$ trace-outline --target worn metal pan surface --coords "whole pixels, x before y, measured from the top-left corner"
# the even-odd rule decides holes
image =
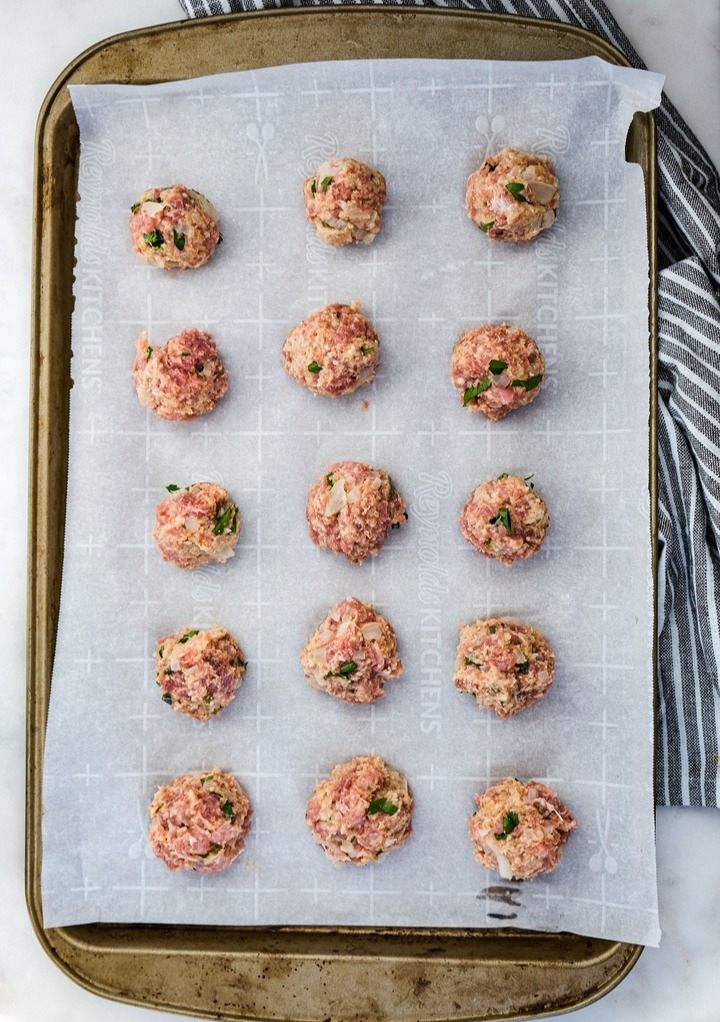
[[[72,296],[79,145],[67,84],[113,82],[139,84],[318,59],[417,57],[495,59],[570,59],[594,54],[614,63],[628,63],[616,49],[584,30],[537,20],[464,11],[398,8],[346,7],[260,12],[166,25],[116,36],[82,53],[54,83],[40,112],[36,137],[29,519],[29,558],[26,888],[28,907],[39,938],[51,958],[78,983],[97,994],[133,1004],[222,1019],[361,1020],[486,1020],[533,1019],[573,1010],[602,996],[625,976],[640,955],[640,946],[562,934],[538,934],[509,930],[480,930],[166,927],[98,924],[43,930],[40,887],[42,759],[60,595],[67,471]],[[651,280],[649,297],[651,414],[649,471],[653,533],[656,537],[656,303],[655,134],[652,114],[637,114],[628,139],[627,156],[645,171]]]

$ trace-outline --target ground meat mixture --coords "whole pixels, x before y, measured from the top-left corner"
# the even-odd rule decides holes
[[[159,789],[150,806],[150,843],[153,853],[164,862],[170,870],[189,869],[205,874],[215,873],[227,867],[243,851],[245,839],[250,830],[252,813],[248,796],[232,774],[225,774],[216,766],[207,774],[187,774],[179,776],[168,785]]]
[[[486,790],[484,794],[474,796],[478,809],[468,822],[476,860],[486,869],[499,871],[505,880],[527,880],[554,869],[561,859],[565,842],[577,823],[552,790],[537,781],[530,781],[525,784],[513,778],[508,777]]]
[[[402,671],[402,664],[397,655],[397,639],[394,631],[385,618],[375,612],[371,606],[355,598],[350,598],[342,601],[333,608],[308,642],[301,655],[302,670],[313,688],[351,703],[370,703],[384,696],[384,685],[386,680],[398,677]]]
[[[555,661],[554,655],[541,633],[529,626],[517,621],[491,618],[460,626],[454,678],[456,690],[474,695],[479,705],[495,712],[500,718],[505,719],[537,702],[547,691],[553,680]]]
[[[219,485],[204,482],[194,484],[182,490],[170,485],[171,495],[157,506],[155,525],[151,534],[164,559],[183,569],[192,569],[210,561],[223,562],[233,556],[241,525],[241,518],[237,505],[231,501],[226,490]]]
[[[387,539],[391,529],[399,529],[406,519],[405,502],[396,490],[389,476],[385,471],[357,462],[337,462],[330,466],[327,473],[309,491],[306,513],[310,537],[317,546],[343,554],[355,563],[361,563],[370,555],[376,555]]]
[[[359,311],[360,303],[355,301],[348,305],[334,303],[316,311],[289,333],[282,350],[283,366],[292,378],[315,393],[335,397],[348,394],[371,382],[377,370],[379,357],[379,341],[376,331]]]
[[[162,638],[157,642],[155,674],[164,701],[174,709],[200,721],[206,721],[217,714],[232,701],[246,671],[245,655],[235,638],[221,627],[205,629],[183,628],[174,634]]]
[[[133,366],[133,379],[140,403],[163,419],[189,421],[212,410],[227,390],[227,372],[217,353],[216,345],[210,335],[195,329],[189,329],[168,340],[165,347],[154,347],[149,344],[147,333],[141,333],[136,342],[136,355]]]
[[[490,239],[510,242],[526,242],[532,240],[543,230],[552,226],[556,218],[560,192],[553,163],[545,157],[506,146],[495,155],[487,158],[478,170],[470,176],[467,183],[466,208],[469,216]]]
[[[313,176],[306,179],[303,184],[304,204],[308,221],[316,227],[317,234],[321,241],[333,246],[342,246],[352,242],[371,243],[381,228],[381,213],[386,200],[386,183],[382,174],[366,164],[350,158],[338,158],[322,164]]]
[[[520,329],[503,324],[486,324],[463,333],[453,351],[451,359],[451,380],[459,392],[462,403],[470,412],[481,412],[492,421],[498,421],[514,409],[530,403],[537,397],[543,382],[545,369],[544,359],[535,342]]]
[[[132,246],[140,260],[167,269],[183,269],[200,267],[207,263],[221,239],[218,223],[219,213],[203,195],[180,184],[169,187],[150,189],[141,194],[131,208],[129,223]]]
[[[541,496],[534,491],[532,483],[522,478],[503,474],[498,479],[489,481],[476,487],[461,512],[460,523],[463,536],[479,552],[485,556],[498,559],[502,563],[509,566],[516,560],[528,557],[538,551],[543,545],[550,522],[545,501]]]
[[[328,858],[337,864],[346,863],[363,866],[387,852],[400,848],[412,833],[413,799],[404,776],[388,767],[382,759],[374,756],[357,757],[335,767],[330,776],[316,787],[307,807],[306,822],[316,842],[320,844]]]

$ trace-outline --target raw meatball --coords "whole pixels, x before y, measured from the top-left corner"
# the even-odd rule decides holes
[[[232,774],[225,774],[216,765],[209,774],[187,774],[179,776],[168,785],[157,790],[150,807],[150,844],[155,855],[164,861],[170,870],[189,869],[205,874],[215,873],[227,867],[244,850],[244,841],[250,830],[252,813],[248,796]]]
[[[223,562],[233,556],[241,525],[241,518],[238,508],[230,499],[225,489],[215,484],[205,482],[192,485],[183,490],[167,487],[176,490],[156,507],[156,522],[151,534],[165,561],[169,561],[183,569],[192,569],[210,561]]]
[[[545,157],[506,146],[494,156],[488,157],[479,169],[470,176],[467,183],[466,206],[468,215],[490,239],[512,242],[528,242],[554,223],[559,202],[559,187],[553,163]]]
[[[486,790],[484,794],[474,796],[478,809],[468,822],[476,860],[486,869],[499,871],[505,880],[527,880],[554,869],[561,860],[564,845],[570,832],[577,827],[577,822],[551,789],[536,781],[530,781],[524,784],[516,779],[508,777]]]
[[[460,393],[462,404],[472,412],[481,412],[492,421],[498,421],[514,409],[532,402],[538,394],[544,378],[544,359],[535,342],[520,329],[505,325],[487,324],[463,333],[453,351],[451,359],[451,380]]]
[[[211,410],[227,390],[227,372],[217,353],[216,346],[210,335],[195,329],[189,329],[168,340],[165,347],[154,347],[149,344],[147,332],[141,333],[136,342],[136,355],[133,367],[133,379],[140,403],[164,419],[190,421]]]
[[[390,529],[398,529],[407,517],[404,499],[397,493],[389,476],[385,471],[357,462],[339,462],[331,465],[326,475],[310,488],[306,511],[311,540],[319,547],[342,553],[355,563],[361,563],[370,555],[376,555],[387,539]]]
[[[502,720],[532,705],[546,693],[553,680],[555,661],[554,655],[541,633],[529,626],[517,621],[492,618],[460,626],[454,678],[456,690],[472,694],[481,706],[494,711]]]
[[[133,249],[142,261],[168,269],[197,268],[207,263],[221,238],[218,226],[219,213],[203,195],[180,184],[169,187],[152,189],[143,192],[132,206],[129,224]]]
[[[488,481],[476,487],[461,512],[460,523],[463,536],[476,549],[485,556],[498,559],[502,563],[509,566],[516,560],[528,557],[539,550],[543,545],[550,522],[545,501],[525,479],[504,474],[494,480]]]
[[[383,760],[374,756],[358,757],[335,767],[330,776],[316,787],[307,807],[306,822],[316,842],[320,844],[328,858],[337,864],[348,862],[360,866],[377,859],[381,854],[402,847],[412,832],[413,799],[404,776],[386,766]]]
[[[160,639],[157,644],[155,674],[162,693],[162,699],[174,709],[198,720],[205,721],[216,715],[232,701],[246,671],[246,664],[243,651],[235,639],[224,629],[216,627],[197,630],[185,628],[172,635]]]
[[[370,703],[384,696],[383,686],[386,680],[398,677],[402,671],[402,664],[397,655],[397,638],[391,625],[369,605],[355,598],[350,598],[342,601],[333,608],[308,642],[301,655],[302,670],[313,688],[351,703]]]
[[[333,246],[342,246],[352,242],[371,243],[379,231],[381,224],[381,213],[386,200],[386,181],[381,173],[364,163],[350,158],[338,158],[322,164],[313,176],[306,179],[303,184],[304,204],[308,221],[316,227],[317,234],[321,241]]]
[[[353,392],[373,379],[377,370],[379,357],[379,341],[376,331],[359,311],[360,303],[354,300],[350,305],[334,304],[326,306],[312,314],[289,333],[282,350],[284,368],[292,378],[315,393],[335,397]]]

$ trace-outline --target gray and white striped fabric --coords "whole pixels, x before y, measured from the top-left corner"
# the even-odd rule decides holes
[[[718,739],[720,732],[720,605],[720,198],[718,174],[702,147],[666,98],[657,114],[659,189],[659,590],[659,695],[657,717],[656,797],[658,804],[718,806]],[[644,65],[601,0],[424,0],[385,0],[397,6],[440,6],[544,18],[584,27],[614,44],[636,68]],[[179,0],[188,15],[195,17],[277,7],[331,5],[355,0]]]

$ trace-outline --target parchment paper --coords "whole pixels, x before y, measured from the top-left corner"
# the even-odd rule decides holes
[[[560,63],[394,61],[305,64],[148,87],[75,86],[71,93],[82,135],[67,524],[59,632],[45,757],[43,899],[46,926],[92,921],[241,924],[514,925],[654,944],[659,940],[654,863],[652,593],[648,482],[648,273],[642,171],[623,160],[632,112],[657,106],[663,78],[590,59]],[[303,816],[312,788],[336,764],[358,754],[378,754],[407,775],[416,800],[413,836],[405,848],[365,869],[334,867],[310,838]],[[226,872],[210,878],[170,873],[147,847],[148,805],[156,788],[178,774],[215,765],[236,773],[251,797],[256,816],[245,854]],[[543,780],[557,791],[580,822],[556,871],[531,883],[508,883],[475,864],[466,828],[476,793],[506,775]],[[533,708],[503,723],[454,690],[452,676],[458,623],[491,614],[512,614],[541,629],[556,652],[558,673],[548,696]],[[370,708],[347,706],[311,690],[299,669],[299,651],[331,605],[348,594],[370,602],[396,626],[405,672]],[[387,469],[408,501],[409,521],[370,562],[356,566],[310,545],[303,515],[308,488],[337,459],[359,459]],[[508,144],[543,152],[555,160],[563,194],[558,223],[529,246],[493,244],[465,217],[465,180],[487,155]],[[495,425],[464,411],[449,379],[449,354],[461,331],[490,320],[518,324],[536,338],[546,357],[547,382],[536,403]],[[279,352],[288,330],[326,302],[358,300],[381,336],[381,369],[372,387],[336,402],[313,397],[283,373]],[[145,328],[154,345],[192,325],[212,332],[230,373],[230,391],[213,413],[191,424],[163,422],[139,406],[130,378],[135,336]],[[217,624],[237,635],[250,665],[235,702],[212,723],[196,724],[162,704],[153,673],[154,640],[179,628]],[[221,212],[222,245],[207,267],[182,274],[137,266],[128,239],[129,207],[143,189],[178,181],[204,192]],[[241,506],[243,527],[235,559],[187,573],[163,563],[150,538],[154,510],[168,486],[203,480],[220,481]],[[548,502],[553,525],[543,552],[509,569],[480,557],[461,538],[457,517],[473,486],[502,472],[529,476]],[[303,217],[302,178],[334,155],[351,155],[376,165],[388,179],[389,197],[381,233],[373,245],[334,250],[320,245]]]

